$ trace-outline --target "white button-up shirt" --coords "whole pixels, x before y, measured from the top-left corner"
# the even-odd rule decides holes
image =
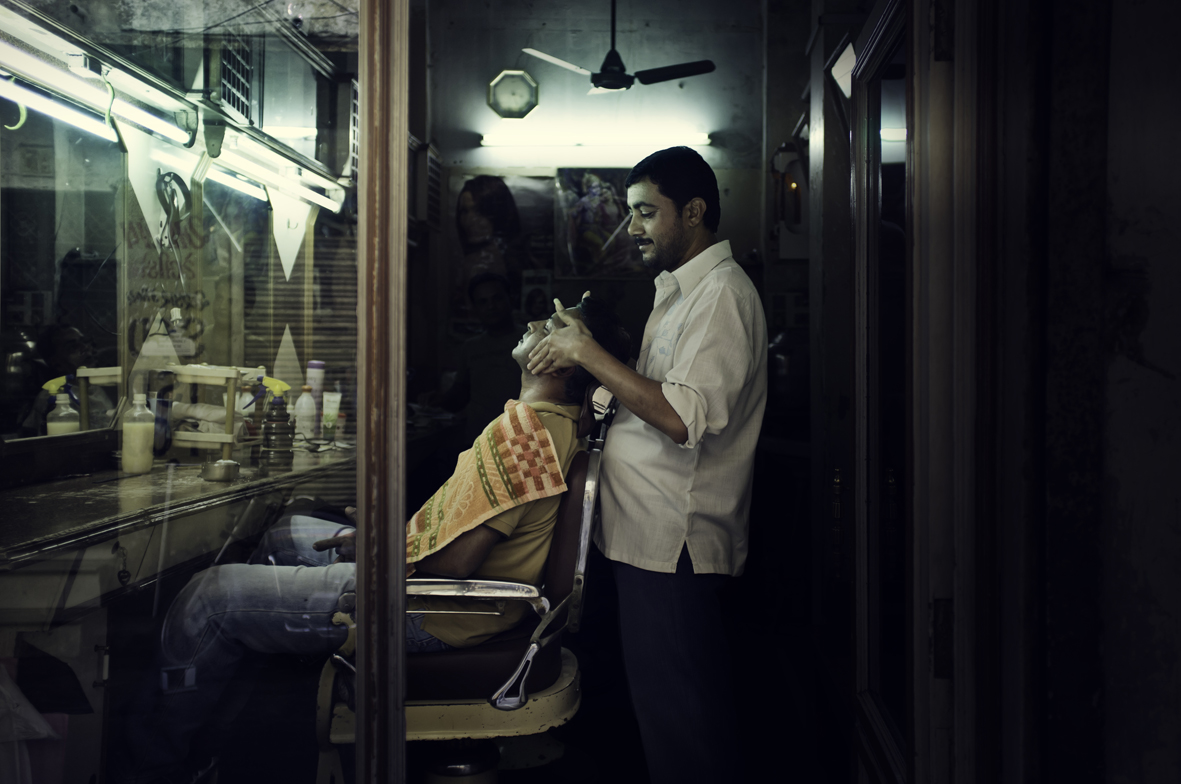
[[[683,545],[687,545],[695,573],[741,574],[748,550],[748,519],[754,458],[766,401],[767,334],[763,309],[756,288],[732,257],[728,240],[715,244],[673,272],[662,272],[657,279],[654,307],[645,329],[636,371],[662,383],[663,393],[688,430],[688,441],[681,446],[622,406],[608,433],[602,465],[601,506],[602,523],[595,542],[608,558],[652,571],[674,573]]]

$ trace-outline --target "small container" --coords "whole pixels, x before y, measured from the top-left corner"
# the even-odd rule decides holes
[[[312,395],[312,386],[304,385],[300,396],[294,405],[295,429],[297,435],[302,435],[305,440],[310,441],[315,437],[316,421],[316,405]]]
[[[121,421],[122,435],[121,466],[122,471],[129,474],[147,474],[152,470],[153,451],[156,423],[156,418],[148,408],[145,394],[138,393],[133,396],[132,406],[124,414]]]
[[[267,412],[262,428],[263,443],[262,447],[264,451],[285,452],[290,453],[293,447],[295,428],[291,422],[284,398],[276,395],[272,400]]]
[[[323,397],[322,438],[331,441],[335,438],[336,426],[342,394],[339,392],[324,392]]]
[[[311,393],[318,414],[322,413],[322,399],[325,371],[325,362],[316,360],[311,360],[307,362],[306,384],[311,387]],[[316,418],[315,433],[318,436],[320,432],[319,417]]]
[[[56,394],[56,407],[46,416],[47,435],[58,435],[80,431],[80,414],[70,406],[69,394]]]

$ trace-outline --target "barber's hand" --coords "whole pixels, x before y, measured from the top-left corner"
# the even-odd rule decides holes
[[[318,552],[334,548],[339,556],[335,562],[356,562],[356,536],[353,532],[314,542],[312,546]]]
[[[579,364],[578,357],[581,350],[589,343],[594,343],[591,333],[579,317],[570,314],[559,300],[555,298],[556,310],[552,319],[556,328],[530,352],[530,361],[526,368],[534,375],[540,375],[560,369],[573,367]]]

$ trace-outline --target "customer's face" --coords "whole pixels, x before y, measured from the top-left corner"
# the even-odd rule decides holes
[[[553,316],[547,319],[536,320],[529,323],[519,342],[512,352],[513,357],[524,371],[527,367],[530,353],[544,338],[555,330],[565,328],[566,324],[559,318]],[[575,307],[564,312],[577,319],[582,321],[582,312]]]
[[[628,231],[641,252],[642,260],[647,267],[658,271],[673,270],[680,266],[690,246],[690,238],[680,211],[672,200],[660,192],[659,188],[647,178],[628,187],[628,204],[631,211],[631,219]]]

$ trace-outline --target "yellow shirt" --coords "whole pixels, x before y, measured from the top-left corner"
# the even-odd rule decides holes
[[[541,586],[559,504],[563,495],[559,495],[519,505],[484,522],[506,537],[493,546],[485,560],[468,579],[501,580]],[[453,647],[470,647],[519,624],[525,616],[534,612],[526,603],[513,601],[496,603],[473,600],[411,598],[410,609],[485,610],[503,609],[503,615],[469,615],[425,614],[422,629]],[[580,406],[561,406],[545,403],[528,403],[549,433],[564,477],[574,455],[585,448],[585,442],[576,437]]]

